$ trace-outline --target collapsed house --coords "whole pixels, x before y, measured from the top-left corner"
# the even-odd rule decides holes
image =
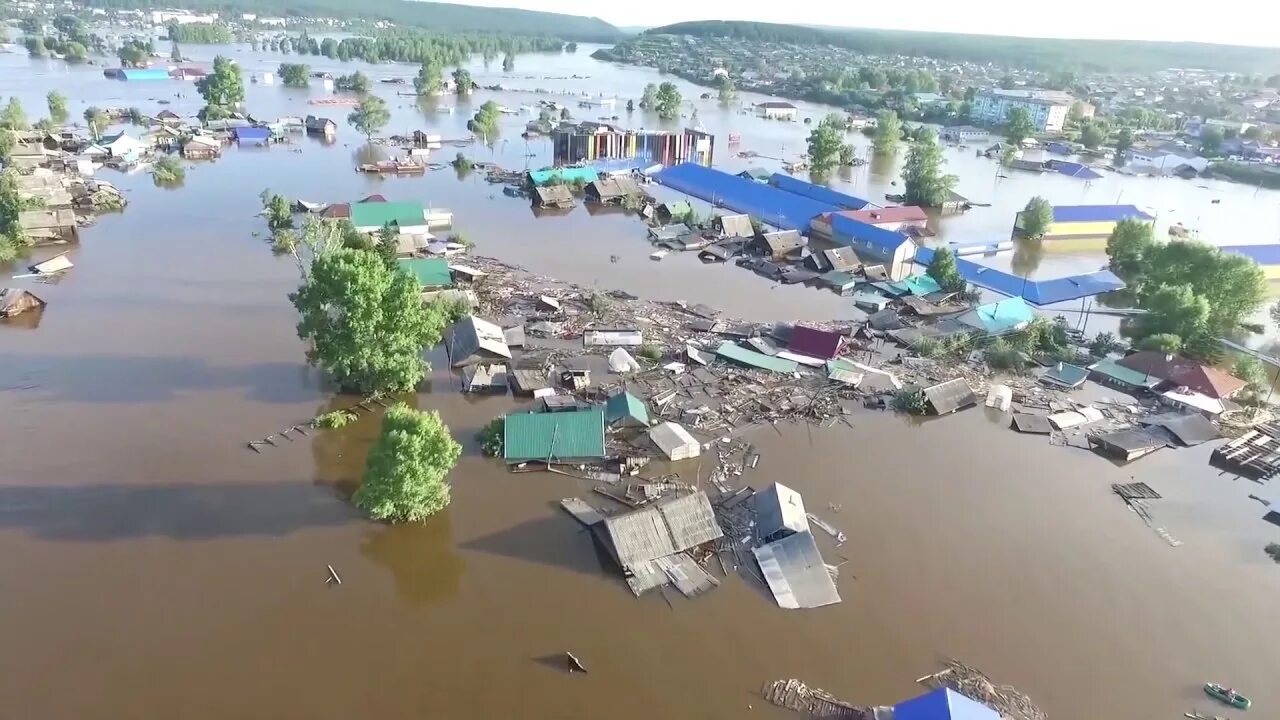
[[[45,301],[27,290],[19,288],[0,288],[0,318],[13,317],[25,312],[42,308],[46,305]]]
[[[489,359],[512,359],[512,354],[503,330],[497,324],[469,315],[454,325],[451,335],[452,339],[449,349],[450,362],[453,367],[460,367]]]
[[[832,576],[834,571],[824,564],[812,533],[800,494],[784,485],[774,483],[754,496],[757,544],[753,551],[766,582],[780,607],[787,609],[810,609],[842,602]]]
[[[572,193],[566,185],[547,185],[533,187],[535,201],[541,207],[566,208],[573,207],[575,203]]]
[[[606,518],[591,528],[623,571],[628,585],[637,596],[672,582],[688,598],[712,589],[719,584],[689,553],[724,536],[705,492],[699,491],[688,495],[661,499],[637,510]]]

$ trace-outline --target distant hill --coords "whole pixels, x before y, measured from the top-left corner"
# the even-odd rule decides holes
[[[988,62],[1048,70],[1147,71],[1173,67],[1198,68],[1269,75],[1280,70],[1280,49],[1183,42],[1157,42],[1130,40],[1098,40],[1048,39],[892,30],[823,28],[742,21],[709,20],[678,23],[650,29],[645,33],[729,38],[749,41],[832,45],[872,55],[913,55],[957,61]]]
[[[262,15],[297,16],[323,16],[372,21],[383,20],[440,32],[487,32],[517,35],[544,35],[583,42],[611,42],[623,36],[616,27],[598,18],[507,8],[493,8],[441,3],[398,0],[82,0],[84,6],[117,9],[185,9],[221,12],[225,14],[255,13]]]

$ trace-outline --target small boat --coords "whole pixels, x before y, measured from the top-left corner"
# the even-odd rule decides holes
[[[1251,706],[1251,701],[1246,697],[1236,692],[1217,683],[1210,682],[1204,685],[1204,692],[1211,697],[1235,707],[1246,711]]]

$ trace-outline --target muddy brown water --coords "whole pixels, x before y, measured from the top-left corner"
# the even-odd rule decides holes
[[[759,700],[761,683],[794,676],[858,702],[891,703],[918,692],[914,679],[934,670],[939,655],[956,656],[1029,693],[1055,718],[1172,718],[1193,707],[1210,709],[1198,685],[1215,678],[1250,694],[1263,718],[1279,705],[1280,619],[1274,608],[1280,572],[1260,551],[1279,536],[1247,494],[1275,492],[1208,469],[1208,448],[1159,453],[1127,468],[1011,431],[981,408],[921,424],[870,412],[853,417],[854,429],[761,428],[749,436],[763,455],[749,482],[783,481],[803,491],[808,508],[849,535],[842,548],[820,537],[827,562],[842,562],[842,605],[809,612],[780,611],[757,582],[735,578],[698,600],[634,599],[587,536],[555,505],[562,496],[589,496],[589,484],[549,474],[513,475],[479,456],[471,435],[514,401],[462,397],[438,354],[429,384],[409,402],[440,410],[467,450],[454,474],[452,507],[422,526],[386,527],[365,522],[345,501],[359,479],[375,419],[252,453],[242,443],[341,404],[303,359],[286,296],[297,272],[256,238],[256,195],[265,185],[307,199],[336,200],[376,191],[451,207],[482,250],[579,283],[716,305],[739,315],[775,319],[843,317],[845,301],[803,288],[774,288],[742,272],[675,257],[652,264],[634,218],[584,213],[534,220],[525,207],[477,180],[436,173],[423,179],[377,183],[350,172],[353,148],[304,145],[304,153],[231,151],[221,162],[192,169],[182,190],[156,191],[145,176],[104,176],[125,186],[134,203],[125,213],[103,218],[71,251],[76,266],[58,285],[25,284],[50,302],[38,323],[0,328],[0,638],[0,718],[29,718],[486,717],[787,717]],[[1165,495],[1154,516],[1183,546],[1172,548],[1108,493],[1109,482],[1147,480]],[[561,673],[559,656],[573,650],[592,671],[586,676]],[[325,586],[326,563],[339,570],[342,587]],[[73,88],[105,82],[71,75]]]

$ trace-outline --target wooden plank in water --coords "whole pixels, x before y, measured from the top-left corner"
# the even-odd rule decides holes
[[[1121,497],[1127,500],[1136,499],[1161,499],[1162,496],[1152,488],[1143,482],[1120,484],[1112,484],[1113,491]]]
[[[562,499],[561,503],[561,507],[583,525],[590,526],[603,521],[605,519],[604,515],[580,498],[574,497]]]

